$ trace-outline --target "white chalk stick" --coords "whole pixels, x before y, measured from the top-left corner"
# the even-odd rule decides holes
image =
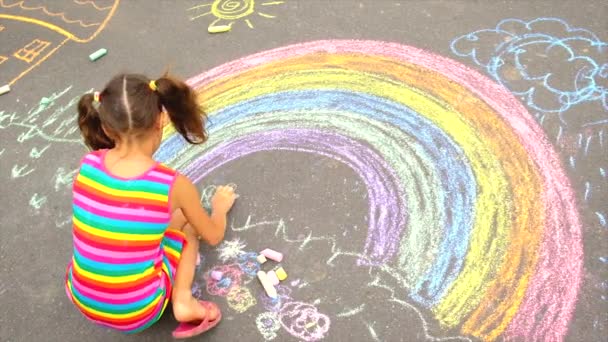
[[[0,87],[0,95],[2,95],[6,93],[10,92],[10,87],[7,83],[7,85],[3,85],[5,86]]]
[[[257,260],[260,264],[264,264],[267,260],[265,256],[261,254],[257,256]]]
[[[278,278],[276,273],[275,272],[271,270],[272,271],[267,272],[267,276],[270,281],[274,287],[275,286],[278,285],[280,282],[279,278]]]
[[[278,297],[276,289],[274,287],[269,279],[267,275],[264,271],[258,271],[257,274],[259,280],[266,292],[269,297],[275,299]]]
[[[277,262],[281,262],[283,258],[283,254],[281,253],[268,248],[260,252],[260,254],[264,255],[267,258],[273,260]]]

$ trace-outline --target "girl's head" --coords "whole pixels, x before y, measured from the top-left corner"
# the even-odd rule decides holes
[[[78,124],[86,144],[93,150],[108,148],[113,148],[117,142],[128,142],[146,137],[162,128],[162,112],[164,108],[176,129],[189,143],[198,144],[207,141],[207,134],[205,130],[206,115],[196,101],[196,96],[192,89],[183,82],[165,75],[157,80],[152,80],[142,75],[134,74],[122,74],[113,78],[102,91],[83,95],[78,104]]]

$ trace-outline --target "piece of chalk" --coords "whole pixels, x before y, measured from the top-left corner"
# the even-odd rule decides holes
[[[211,33],[220,33],[227,32],[231,30],[231,25],[220,25],[218,26],[209,26],[208,28],[208,32]]]
[[[6,93],[10,92],[10,87],[7,83],[7,85],[3,85],[5,86],[0,87],[0,95],[2,95]]]
[[[211,274],[211,278],[212,278],[217,281],[221,280],[223,275],[223,273],[219,271],[212,271]]]
[[[50,98],[44,97],[40,100],[40,105],[47,105],[51,103],[52,102]]]
[[[196,266],[200,266],[201,259],[200,254],[201,253],[197,253]]]
[[[267,274],[263,271],[258,271],[257,274],[259,280],[267,294],[270,298],[276,299],[277,297],[277,292],[276,290],[269,279]]]
[[[283,254],[281,253],[268,248],[259,253],[263,255],[267,258],[273,260],[277,262],[281,262],[283,258]]]
[[[280,281],[275,272],[275,271],[270,270],[272,271],[267,272],[267,276],[270,281],[274,286],[278,285]]]
[[[281,282],[287,278],[287,274],[283,268],[281,267],[279,267],[279,268],[275,270],[276,275]]]
[[[107,54],[107,50],[104,48],[102,48],[98,50],[89,55],[89,59],[92,61],[95,61]]]
[[[260,264],[264,264],[267,260],[265,256],[261,254],[257,256],[257,260]]]

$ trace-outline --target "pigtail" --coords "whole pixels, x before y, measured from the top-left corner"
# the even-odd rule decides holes
[[[158,94],[162,105],[167,111],[170,119],[178,132],[191,144],[200,144],[205,142],[208,137],[205,128],[206,114],[196,101],[196,94],[188,85],[183,82],[167,76],[163,76],[154,82]]]
[[[86,145],[93,150],[96,150],[115,147],[112,139],[104,132],[100,118],[99,113],[93,104],[94,100],[94,94],[89,93],[82,96],[78,103],[78,124]]]

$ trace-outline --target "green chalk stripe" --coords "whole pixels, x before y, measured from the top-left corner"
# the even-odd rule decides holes
[[[89,59],[92,61],[95,61],[107,54],[107,50],[104,48],[102,48],[89,55]]]

